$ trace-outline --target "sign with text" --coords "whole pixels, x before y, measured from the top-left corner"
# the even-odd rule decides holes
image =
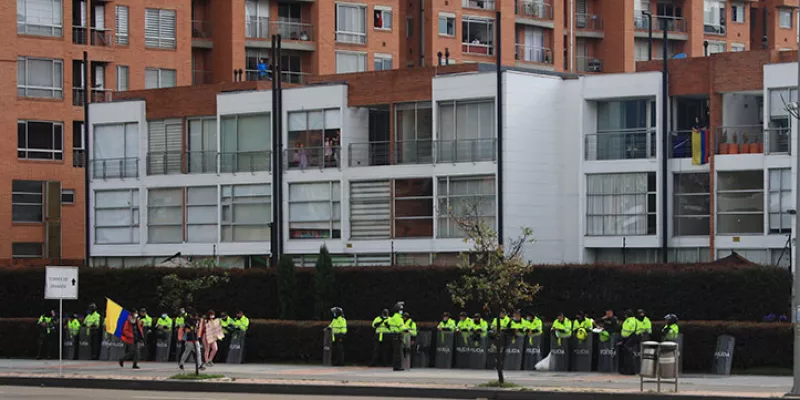
[[[46,266],[45,282],[45,299],[78,300],[78,267]]]

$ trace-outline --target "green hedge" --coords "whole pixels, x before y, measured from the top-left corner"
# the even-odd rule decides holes
[[[788,314],[791,290],[791,274],[784,269],[756,266],[684,265],[560,265],[556,266],[537,266],[529,279],[542,285],[542,289],[529,307],[550,320],[561,310],[571,316],[580,309],[598,317],[606,307],[618,310],[644,308],[656,320],[668,313],[677,313],[682,320],[740,320],[759,321],[767,314]],[[444,285],[458,277],[458,269],[438,267],[355,267],[335,269],[336,305],[343,308],[347,317],[352,319],[371,320],[385,307],[389,307],[399,300],[405,301],[408,309],[420,320],[437,320],[443,310],[457,312]],[[67,311],[83,311],[89,302],[97,302],[100,310],[105,297],[110,297],[127,308],[147,307],[154,315],[158,312],[156,290],[162,276],[171,272],[188,277],[222,271],[206,269],[134,268],[128,269],[82,268],[80,274],[80,301],[64,303]],[[279,318],[279,304],[275,269],[235,269],[226,271],[230,274],[230,283],[224,288],[205,291],[196,297],[197,309],[233,310],[240,306],[250,318]],[[45,307],[53,307],[58,303],[43,301],[44,271],[42,267],[0,268],[0,317],[28,317],[40,315]],[[301,320],[313,319],[313,268],[299,268],[297,272],[298,303],[297,318]]]
[[[792,364],[792,329],[789,323],[762,323],[711,321],[690,321],[680,323],[681,331],[684,335],[684,370],[695,372],[710,372],[717,337],[722,334],[729,334],[737,338],[733,363],[734,369],[746,369],[770,367],[790,368]],[[253,320],[248,334],[246,346],[246,362],[321,362],[323,330],[327,322],[301,321]],[[31,318],[16,319],[0,319],[0,335],[10,346],[0,346],[0,358],[33,358],[36,354],[37,330],[35,326],[36,320]],[[373,331],[368,321],[349,321],[349,331],[346,343],[346,359],[349,364],[367,364],[371,356]],[[420,329],[432,329],[433,323],[420,323]],[[655,323],[653,332],[660,332],[661,324]],[[546,340],[543,347],[549,346]]]

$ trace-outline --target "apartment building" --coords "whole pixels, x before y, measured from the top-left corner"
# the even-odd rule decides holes
[[[526,256],[536,262],[659,262],[665,247],[670,261],[703,262],[736,251],[757,262],[787,265],[791,253],[786,241],[795,221],[792,217],[797,128],[790,120],[784,101],[796,101],[796,63],[788,63],[796,52],[759,51],[673,61],[668,116],[663,115],[660,62],[642,63],[642,72],[580,76],[508,69],[503,72],[503,143],[498,143],[496,73],[491,65],[474,64],[317,77],[307,85],[283,89],[283,149],[271,149],[271,92],[265,82],[246,82],[125,93],[114,101],[90,105],[90,134],[93,146],[91,250],[94,265],[148,265],[180,251],[185,257],[218,257],[224,266],[263,266],[270,251],[273,170],[271,160],[275,151],[283,152],[283,247],[301,266],[312,263],[321,244],[328,246],[338,265],[453,263],[458,252],[470,250],[448,213],[478,203],[479,217],[511,238],[523,227],[531,227],[538,242],[525,248]],[[701,124],[713,133],[711,162],[693,166],[688,130]],[[375,93],[377,83],[404,90]],[[177,143],[165,158],[160,143]],[[668,123],[668,142],[663,140],[662,127]],[[661,168],[666,142],[667,170]]]

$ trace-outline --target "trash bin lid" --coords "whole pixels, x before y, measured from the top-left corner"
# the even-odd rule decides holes
[[[646,341],[642,343],[643,346],[648,347],[656,347],[660,344],[658,342],[652,341]]]
[[[677,348],[677,344],[674,342],[662,342],[658,344],[661,348],[669,349],[673,349]]]

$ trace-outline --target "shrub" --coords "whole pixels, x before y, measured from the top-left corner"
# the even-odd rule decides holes
[[[297,302],[297,291],[296,268],[291,256],[283,255],[280,259],[278,266],[278,284],[280,307],[280,318],[287,320],[295,319]]]

